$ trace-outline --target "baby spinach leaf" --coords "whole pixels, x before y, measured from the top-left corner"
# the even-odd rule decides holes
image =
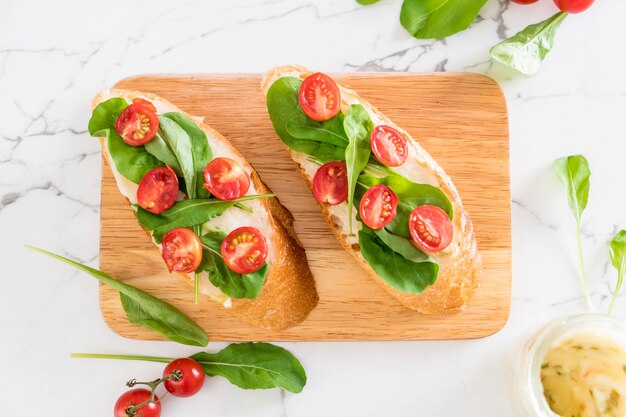
[[[344,129],[349,139],[349,143],[345,151],[345,157],[347,169],[348,181],[348,195],[347,199],[348,209],[348,229],[350,234],[352,234],[352,216],[354,196],[357,180],[361,172],[367,164],[371,154],[370,139],[370,134],[374,127],[373,123],[368,113],[363,106],[353,104],[349,108],[344,120]]]
[[[156,332],[175,342],[195,346],[206,346],[208,342],[208,337],[202,328],[182,312],[171,305],[137,288],[119,281],[103,272],[42,249],[26,246],[27,248],[46,255],[71,265],[91,275],[100,281],[119,291],[123,307],[130,322]]]
[[[185,183],[187,194],[193,200],[196,196],[196,178],[197,180],[195,158],[192,147],[191,139],[185,130],[175,122],[164,115],[159,116],[159,130],[163,139],[176,157],[180,167]]]
[[[429,261],[413,262],[393,250],[382,241],[371,229],[365,227],[359,231],[358,237],[362,255],[376,273],[380,277],[397,290],[405,293],[418,294],[423,292],[428,286],[433,284],[436,280],[438,275],[439,267],[437,263]]]
[[[316,126],[301,109],[298,100],[298,94],[302,81],[294,77],[281,77],[272,84],[267,93],[267,104],[268,112],[274,128],[283,143],[291,149],[315,157],[323,163],[345,159],[345,146],[340,146],[317,139],[313,140],[311,132],[304,133],[305,138],[292,137],[287,128],[288,122],[292,129],[296,126]],[[337,122],[326,123],[325,126],[333,125]],[[301,135],[302,130],[295,129]],[[326,132],[323,138],[328,139]]]
[[[589,168],[588,163],[585,157],[581,155],[573,155],[555,160],[553,165],[554,171],[557,177],[566,187],[569,207],[576,220],[576,230],[579,260],[581,271],[581,281],[588,308],[593,309],[589,293],[582,249],[581,236],[581,217],[583,212],[587,205],[590,185],[589,180],[591,174]]]
[[[119,115],[128,105],[124,99],[120,98],[112,98],[99,104],[94,110],[91,118],[89,122],[89,131],[92,136],[101,137],[103,136],[107,138],[107,146],[112,159],[118,172],[131,181],[138,184],[147,172],[164,164],[147,151],[144,146],[133,147],[125,143],[115,130],[115,123]]]
[[[411,242],[410,238],[401,237],[392,233],[385,228],[374,230],[373,231],[385,245],[395,252],[403,256],[407,260],[413,262],[423,262],[430,261],[430,258],[426,254],[422,252]]]
[[[298,139],[309,140],[326,143],[345,148],[348,144],[348,139],[345,134],[343,124],[344,118],[341,112],[334,117],[326,121],[322,122],[315,121],[309,118],[305,114],[295,116],[287,121],[286,126],[287,133],[293,137]]]
[[[138,221],[143,228],[153,232],[153,236],[158,243],[163,235],[174,228],[185,227],[191,227],[203,224],[213,218],[221,215],[228,209],[237,203],[258,198],[266,198],[273,197],[273,194],[260,194],[258,195],[248,195],[236,200],[226,201],[215,199],[202,199],[184,200],[177,202],[168,210],[161,214],[154,214],[147,211],[138,206],[133,206],[137,213],[137,217]]]
[[[400,21],[403,27],[413,36],[419,39],[441,39],[463,30],[467,29],[474,20],[487,0],[404,0],[401,8]]]
[[[528,26],[525,29],[491,48],[490,53],[491,57],[495,60],[526,75],[531,75],[536,73],[539,69],[542,62],[552,48],[557,31],[563,20],[567,17],[567,13],[559,12],[548,19],[539,23]]]
[[[610,315],[614,307],[615,302],[620,291],[626,270],[626,230],[620,230],[610,243],[610,256],[612,264],[616,269],[618,273],[618,277],[615,289],[608,312]]]
[[[157,131],[154,138],[150,141],[145,144],[144,146],[147,151],[161,161],[170,167],[175,172],[178,177],[183,177],[183,173],[176,156],[170,148],[159,132]]]
[[[203,247],[203,259],[199,270],[206,270],[212,284],[219,288],[227,295],[234,298],[256,299],[260,293],[266,277],[269,268],[266,262],[259,270],[252,273],[246,274],[239,274],[231,270],[224,261],[221,254],[221,245],[226,235],[223,231],[212,231],[205,234],[200,237]]]
[[[381,0],[356,0],[357,2],[358,3],[362,5],[371,5],[376,3],[380,1]]]
[[[191,356],[194,360],[198,361],[207,375],[212,376],[223,376],[233,384],[244,389],[266,389],[278,387],[294,393],[301,392],[306,383],[306,374],[300,362],[288,351],[280,347],[266,343],[241,343],[230,345],[216,353],[201,352]]]
[[[306,374],[300,362],[288,351],[280,347],[267,343],[239,343],[230,345],[217,353],[199,352],[190,357],[200,363],[206,375],[211,376],[223,376],[233,384],[244,389],[260,389],[281,388],[294,393],[300,393],[306,384],[307,379]],[[171,362],[174,358],[133,355],[105,354],[90,353],[72,353],[73,358],[132,360],[165,363]]]

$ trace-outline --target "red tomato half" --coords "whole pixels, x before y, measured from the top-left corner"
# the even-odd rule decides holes
[[[361,199],[359,207],[359,211],[361,219],[367,226],[373,229],[381,229],[390,223],[396,215],[396,211],[399,199],[396,195],[390,188],[383,184],[379,184],[372,187],[365,193]]]
[[[392,127],[384,125],[380,125],[373,128],[370,138],[370,144],[372,152],[380,162],[387,166],[395,167],[401,165],[406,159],[408,152],[407,141],[401,133]]]
[[[203,385],[205,380],[205,374],[200,364],[192,358],[180,358],[172,361],[166,366],[163,373],[163,377],[174,374],[180,375],[180,379],[166,379],[163,384],[166,390],[173,395],[177,397],[189,397],[194,395],[199,392]]]
[[[318,72],[309,76],[303,80],[299,92],[299,103],[303,111],[312,119],[318,121],[324,121],[332,118],[340,112],[341,102],[341,97],[339,88],[333,79],[322,73]]]
[[[133,103],[128,106],[117,118],[115,126],[116,131],[123,139],[126,143],[132,146],[140,146],[150,141],[156,134],[159,124],[158,117],[154,111],[143,104],[139,104]]]
[[[147,100],[140,98],[136,98],[132,100],[132,103],[135,104],[142,106],[147,109],[155,113],[157,112],[157,110],[153,103]]]
[[[512,0],[512,2],[519,4],[525,5],[534,3],[538,1],[539,0]]]
[[[438,252],[446,248],[452,240],[453,234],[453,226],[446,212],[437,206],[427,205],[423,205],[415,208],[411,213],[409,217],[409,230],[414,243],[422,250],[433,253]]]
[[[195,271],[200,265],[202,258],[202,246],[200,240],[196,234],[190,230],[185,228],[176,228],[166,233],[162,239],[162,256],[170,272],[190,273]]]
[[[582,12],[586,10],[593,4],[594,0],[554,0],[554,2],[561,11],[569,13],[573,13],[573,14]]]
[[[127,391],[119,397],[114,407],[114,417],[129,417],[127,411],[129,407],[136,406],[145,402],[150,399],[151,391],[143,388],[138,388]],[[145,405],[140,408],[134,416],[151,417],[159,417],[161,414],[161,403],[158,397],[155,394],[154,402]]]
[[[137,198],[139,206],[152,213],[159,214],[164,212],[170,208],[175,203],[178,192],[179,185],[177,176],[172,169],[166,166],[153,169],[144,175],[139,184],[137,191]]]
[[[234,200],[240,198],[246,194],[250,186],[250,177],[238,163],[233,159],[222,157],[218,157],[209,162],[204,171],[205,187],[210,193],[219,199],[224,200]]]
[[[316,172],[313,179],[313,194],[316,200],[322,204],[336,205],[346,200],[348,195],[348,189],[347,168],[344,162],[337,161],[335,162],[329,162],[321,166]]]
[[[221,248],[221,254],[227,266],[236,273],[243,274],[251,273],[259,269],[265,261],[268,251],[267,241],[260,231],[253,227],[240,227],[229,233],[222,243]]]

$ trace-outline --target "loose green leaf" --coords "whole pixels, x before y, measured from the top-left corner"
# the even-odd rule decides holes
[[[287,129],[288,122],[293,129],[296,126],[307,126],[314,125],[300,108],[298,100],[298,94],[302,81],[294,77],[281,77],[272,84],[267,93],[267,104],[268,112],[274,128],[283,143],[291,149],[314,157],[318,159],[322,162],[327,162],[340,160],[344,160],[345,156],[345,146],[339,146],[319,140],[315,140],[308,138],[298,138],[291,135]],[[334,123],[329,121],[324,126]]]
[[[531,75],[536,73],[539,69],[541,64],[552,48],[557,31],[563,20],[567,17],[567,13],[559,12],[548,19],[539,23],[528,26],[523,30],[510,38],[492,47],[490,51],[491,57],[495,60],[526,75]]]
[[[610,241],[610,256],[612,264],[618,272],[618,277],[614,293],[611,302],[608,314],[611,314],[614,307],[615,302],[620,291],[626,270],[626,230],[622,230]]]
[[[428,256],[417,248],[412,242],[411,239],[396,235],[385,228],[377,230],[372,230],[385,245],[395,252],[403,256],[407,260],[413,262],[432,262]]]
[[[139,289],[119,281],[103,272],[42,249],[26,246],[27,248],[49,256],[73,266],[91,275],[100,281],[119,291],[123,307],[130,322],[156,332],[175,342],[195,346],[206,346],[208,342],[208,337],[202,328],[182,312],[171,305]]]
[[[441,39],[463,30],[467,29],[477,16],[480,10],[486,2],[486,0],[404,0],[401,8],[400,21],[403,27],[413,36],[419,39]]]
[[[159,116],[159,128],[162,137],[174,154],[179,163],[186,187],[187,194],[190,199],[194,199],[196,195],[196,178],[197,180],[195,162],[191,139],[184,129],[174,121],[163,115]]]
[[[163,235],[174,228],[187,227],[191,227],[203,224],[215,217],[219,216],[232,206],[238,203],[249,200],[273,197],[273,194],[260,194],[258,195],[248,195],[236,200],[226,201],[215,199],[202,199],[184,200],[177,202],[168,210],[161,214],[154,214],[147,211],[138,206],[133,206],[137,213],[137,219],[141,226],[150,231],[153,231],[153,236],[158,243]]]
[[[569,207],[576,220],[576,225],[577,241],[579,260],[581,271],[581,282],[585,296],[587,305],[590,310],[594,310],[593,309],[587,284],[587,280],[582,249],[581,234],[581,217],[583,212],[587,205],[590,185],[589,180],[591,174],[589,168],[588,163],[585,157],[581,155],[573,155],[555,160],[553,166],[556,176],[566,187]]]
[[[280,388],[295,393],[301,392],[307,381],[306,373],[298,359],[285,349],[268,343],[241,343],[230,345],[216,353],[199,352],[190,357],[200,363],[206,375],[211,376],[223,376],[233,384],[244,389],[261,389]],[[73,353],[72,358],[133,360],[163,363],[170,363],[175,358],[132,355],[100,354],[86,353]]]
[[[170,167],[175,172],[178,177],[183,177],[183,173],[176,156],[161,135],[161,133],[157,131],[153,139],[145,144],[144,146],[147,151],[155,157]]]
[[[258,270],[252,273],[246,274],[239,274],[231,270],[224,261],[221,254],[221,245],[226,235],[223,231],[212,231],[205,234],[200,237],[203,247],[203,256],[202,263],[199,270],[207,270],[210,282],[217,287],[228,296],[235,298],[256,299],[260,293],[269,269],[267,262]]]
[[[134,183],[138,183],[148,171],[163,165],[164,164],[146,150],[144,146],[131,146],[125,143],[115,130],[115,122],[118,116],[128,105],[124,99],[120,98],[112,98],[99,104],[94,110],[91,118],[89,122],[89,131],[92,136],[107,137],[107,146],[116,168],[119,173]]]
[[[582,214],[587,205],[590,185],[589,180],[591,173],[586,158],[581,155],[573,155],[555,160],[554,165],[554,170],[557,177],[560,181],[567,189],[568,202],[569,208],[579,224]]]
[[[358,3],[362,5],[371,5],[376,3],[380,1],[381,0],[356,0],[357,2]]]
[[[433,284],[436,280],[438,275],[439,267],[437,263],[428,261],[416,262],[412,262],[393,250],[388,246],[369,228],[363,228],[358,235],[361,253],[365,259],[379,276],[394,288],[402,292],[413,294],[418,294],[423,292],[428,286]]]
[[[356,185],[358,177],[367,164],[371,154],[370,139],[370,134],[374,127],[373,123],[368,113],[363,106],[354,104],[350,106],[344,121],[344,129],[349,139],[349,143],[345,151],[345,157],[347,169],[348,181],[348,195],[347,199],[348,209],[348,225],[349,233],[352,234],[353,204]]]
[[[287,133],[296,139],[309,140],[326,143],[345,148],[348,144],[348,139],[345,134],[343,124],[344,118],[341,112],[334,117],[326,121],[322,122],[315,121],[305,116],[298,115],[287,121],[286,128]]]

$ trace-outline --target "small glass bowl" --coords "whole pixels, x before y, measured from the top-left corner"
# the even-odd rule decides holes
[[[525,344],[514,366],[514,400],[518,409],[518,415],[525,417],[560,417],[551,410],[548,403],[543,394],[543,388],[540,377],[541,367],[544,359],[550,348],[558,344],[564,339],[578,333],[592,334],[613,340],[626,350],[626,324],[622,321],[604,314],[590,313],[583,313],[564,317],[550,322],[542,328],[532,337]]]

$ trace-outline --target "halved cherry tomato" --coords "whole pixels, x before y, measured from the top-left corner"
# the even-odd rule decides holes
[[[414,243],[421,249],[427,252],[435,253],[444,249],[451,243],[453,235],[453,226],[446,212],[437,206],[427,205],[423,205],[415,208],[411,213],[409,217],[409,230]]]
[[[380,125],[373,128],[370,138],[370,144],[372,152],[378,160],[386,166],[395,167],[400,165],[406,160],[408,153],[407,141],[401,133],[392,127],[384,125]]]
[[[153,103],[147,100],[140,98],[133,98],[132,103],[142,106],[155,113],[157,112],[157,110]]]
[[[227,266],[236,273],[243,274],[251,273],[257,270],[262,266],[266,259],[268,251],[267,241],[261,232],[257,229],[253,227],[240,227],[229,233],[222,243],[221,248],[221,254]]]
[[[151,390],[140,388],[136,388],[127,391],[119,397],[114,406],[114,417],[129,417],[130,415],[127,411],[130,407],[139,405],[149,400],[151,396]],[[159,417],[161,414],[161,402],[155,394],[154,401],[143,406],[137,410],[135,416],[150,417]]]
[[[137,198],[139,206],[152,213],[159,214],[164,212],[170,208],[175,203],[178,192],[179,185],[177,176],[172,169],[166,166],[153,169],[144,175],[139,184],[137,191]]]
[[[525,5],[534,3],[538,1],[539,0],[512,0],[512,2],[519,4]]]
[[[190,273],[195,271],[200,265],[202,258],[202,246],[200,240],[196,234],[190,230],[185,228],[177,228],[171,230],[164,235],[162,239],[162,256],[170,272]]]
[[[189,358],[178,358],[169,363],[165,368],[163,373],[163,377],[170,375],[180,376],[180,378],[168,379],[163,383],[166,390],[173,395],[177,397],[189,397],[195,395],[203,386],[205,379],[205,374],[201,365],[193,359]]]
[[[554,0],[554,2],[561,11],[568,13],[578,13],[582,12],[586,10],[593,4],[594,0]]]
[[[118,117],[115,126],[116,131],[128,145],[135,146],[140,146],[150,141],[156,134],[159,124],[158,115],[150,108],[142,104],[131,103]]]
[[[373,229],[380,229],[386,226],[395,218],[397,207],[399,200],[395,193],[388,187],[383,184],[378,184],[367,190],[361,199],[359,207],[359,211],[361,219],[367,226]]]
[[[318,202],[323,204],[336,205],[346,200],[348,195],[348,189],[347,168],[344,162],[337,161],[333,162],[329,162],[321,166],[316,172],[313,179],[313,195]]]
[[[234,200],[240,198],[246,194],[250,186],[250,177],[238,163],[233,159],[222,157],[218,157],[209,162],[204,171],[205,187],[210,193],[219,199],[224,200]]]
[[[303,80],[299,92],[299,103],[303,111],[312,119],[318,121],[324,121],[332,118],[340,112],[341,102],[341,97],[339,88],[333,79],[322,73],[318,72],[309,76]]]

